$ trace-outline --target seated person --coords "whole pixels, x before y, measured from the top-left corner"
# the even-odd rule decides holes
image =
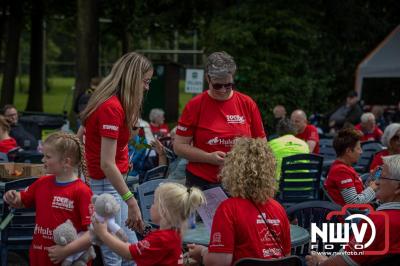
[[[165,122],[165,114],[163,110],[158,108],[155,108],[150,111],[149,118],[151,130],[154,135],[159,138],[160,137],[164,137],[169,135],[169,130],[168,126]]]
[[[382,137],[383,133],[376,124],[375,117],[371,112],[366,112],[368,113],[364,113],[361,117],[361,123],[356,125],[355,128],[361,132],[362,133],[361,142],[368,141],[380,141],[381,137]]]
[[[303,140],[308,144],[310,152],[313,153],[318,154],[319,152],[319,137],[317,128],[315,126],[308,124],[307,116],[306,115],[304,111],[299,109],[292,112],[291,117],[291,121],[294,126],[297,134],[294,136]]]
[[[279,137],[268,142],[269,145],[274,155],[277,162],[277,166],[276,173],[277,182],[279,182],[280,178],[282,159],[289,156],[299,154],[305,153],[309,153],[309,148],[306,142],[294,136],[296,131],[289,119],[284,118],[278,122],[276,130]]]
[[[208,248],[200,245],[188,245],[190,257],[199,262],[203,261],[204,265],[212,265],[229,266],[239,259],[246,257],[271,259],[269,258],[280,258],[290,255],[291,246],[289,222],[284,208],[274,199],[275,187],[275,158],[263,139],[238,138],[231,151],[227,153],[220,175],[224,187],[232,197],[225,200],[218,206],[213,219],[210,242]]]
[[[316,265],[323,266],[333,265],[337,266],[356,265],[388,265],[381,261],[395,254],[399,255],[400,251],[400,221],[400,155],[395,155],[382,158],[384,162],[381,176],[377,178],[376,184],[378,188],[376,195],[377,199],[382,203],[376,210],[378,212],[385,212],[389,219],[389,226],[387,229],[381,215],[371,214],[368,215],[375,227],[376,231],[376,236],[373,242],[365,249],[357,249],[356,245],[360,246],[370,239],[371,233],[369,226],[361,244],[356,242],[354,236],[351,238],[349,244],[345,246],[345,251],[350,253],[339,252],[339,255],[328,257],[316,254],[306,257],[307,265],[312,266]],[[377,251],[384,250],[385,242],[385,230],[389,230],[389,249],[387,253],[383,255],[357,255],[360,253],[355,251]],[[399,265],[394,260],[392,265]],[[362,228],[360,224],[358,229]]]
[[[10,124],[4,116],[0,115],[0,152],[4,153],[8,153],[9,151],[14,149],[18,146],[15,139],[9,136],[10,128]]]
[[[354,125],[358,124],[360,120],[360,116],[362,115],[362,110],[358,102],[358,95],[356,91],[350,91],[346,98],[346,102],[342,105],[330,116],[329,121],[329,126],[332,130],[330,131],[336,131],[341,129],[346,124],[350,124]]]
[[[324,186],[328,193],[335,203],[342,205],[356,203],[358,204],[371,202],[375,197],[375,191],[377,190],[377,186],[374,181],[370,182],[368,187],[364,189],[362,180],[352,166],[353,164],[357,162],[362,152],[360,144],[361,134],[359,131],[351,128],[347,128],[339,131],[337,136],[333,139],[333,146],[337,155],[337,158],[331,166],[329,172],[325,181]]]
[[[37,148],[38,142],[32,134],[25,130],[23,126],[19,123],[18,122],[18,113],[16,108],[12,105],[5,105],[3,108],[3,114],[7,119],[9,121],[11,126],[10,135],[12,137],[16,140],[17,144],[24,149],[29,150],[36,150]]]
[[[393,123],[386,127],[382,137],[381,140],[382,144],[388,149],[385,149],[376,153],[373,158],[372,162],[370,166],[370,171],[374,170],[377,167],[383,165],[383,162],[382,157],[390,155],[400,154],[400,124],[398,123]]]

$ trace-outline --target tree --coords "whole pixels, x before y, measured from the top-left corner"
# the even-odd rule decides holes
[[[98,36],[98,0],[77,0],[77,44],[76,67],[76,78],[74,95],[73,99],[75,99],[90,86],[90,79],[93,77],[98,76],[98,45],[99,41]]]
[[[30,77],[29,90],[28,101],[26,109],[28,111],[32,111],[43,112],[43,102],[44,80],[44,12],[44,4],[43,0],[34,0],[31,13],[31,34],[30,57]]]
[[[7,33],[7,37],[5,55],[5,59],[3,79],[1,96],[0,103],[1,106],[15,102],[14,101],[15,79],[17,72],[18,63],[19,47],[19,42],[22,28],[23,24],[23,0],[13,0],[8,2],[9,4],[9,10],[10,14],[9,19]]]

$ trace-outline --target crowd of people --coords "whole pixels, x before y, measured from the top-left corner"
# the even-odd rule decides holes
[[[6,191],[4,201],[14,208],[31,207],[36,208],[36,226],[30,251],[30,265],[57,265],[67,257],[92,246],[93,234],[103,241],[100,247],[103,265],[183,265],[182,241],[189,219],[200,205],[205,204],[204,190],[221,186],[229,198],[221,203],[214,212],[209,247],[192,244],[187,246],[189,256],[201,265],[231,265],[239,259],[246,257],[271,259],[287,257],[291,253],[290,223],[283,206],[274,197],[278,193],[282,159],[291,155],[308,153],[319,154],[321,130],[310,123],[304,109],[295,109],[287,118],[285,106],[277,105],[274,109],[274,134],[266,135],[258,106],[252,98],[238,91],[234,83],[237,66],[233,57],[225,52],[215,52],[208,57],[205,69],[205,79],[209,88],[188,102],[174,128],[165,123],[165,112],[158,107],[150,111],[148,123],[141,116],[141,107],[144,93],[149,89],[154,70],[151,61],[142,55],[133,52],[124,55],[114,64],[109,74],[98,81],[90,92],[84,95],[78,107],[80,127],[77,134],[58,132],[50,135],[43,143],[43,161],[46,173],[24,191]],[[355,91],[347,95],[345,104],[332,113],[329,124],[337,157],[330,167],[323,185],[332,201],[342,206],[355,203],[373,203],[378,205],[377,211],[388,213],[390,230],[400,230],[400,182],[400,124],[377,122],[378,111],[362,113]],[[144,230],[146,226],[136,199],[126,181],[128,176],[139,176],[139,180],[149,170],[162,165],[167,166],[166,179],[155,191],[153,204],[150,211],[152,222],[158,225],[158,229],[146,234]],[[14,106],[6,104],[0,117],[0,152],[6,153],[18,147],[26,149],[36,148],[38,142],[18,121],[18,112]],[[114,220],[125,232],[128,242],[123,242],[108,231],[107,224],[93,216],[91,196],[110,193],[121,206]],[[353,167],[362,153],[361,143],[369,140],[380,141],[387,148],[374,155],[370,169],[372,178],[364,183]],[[340,255],[328,257],[313,254],[306,258],[308,265],[348,265],[378,262],[386,256],[354,256]],[[64,246],[56,246],[50,232],[69,219],[80,234],[79,238]],[[391,234],[388,255],[399,250],[400,234]],[[385,229],[377,218],[372,215],[371,219],[377,223],[377,230],[380,235]],[[381,247],[383,239],[379,237],[370,248]],[[145,237],[138,240],[136,232]],[[352,250],[355,246],[349,245],[345,250]]]

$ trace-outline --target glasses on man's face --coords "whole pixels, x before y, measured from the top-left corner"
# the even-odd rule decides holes
[[[213,89],[217,90],[226,89],[233,89],[235,88],[235,84],[233,83],[228,83],[224,84],[216,83],[215,84],[211,83],[211,84],[213,88]]]

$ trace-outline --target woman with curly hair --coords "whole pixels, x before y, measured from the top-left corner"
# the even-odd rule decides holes
[[[231,265],[240,258],[248,257],[259,258],[280,258],[290,254],[291,241],[290,236],[290,225],[284,209],[278,202],[273,199],[275,191],[275,159],[264,139],[238,138],[232,150],[227,154],[220,175],[223,187],[227,190],[231,197],[220,204],[213,219],[210,241],[208,248],[200,245],[189,245],[190,254],[192,258],[199,262],[203,262],[206,266],[213,265]]]

